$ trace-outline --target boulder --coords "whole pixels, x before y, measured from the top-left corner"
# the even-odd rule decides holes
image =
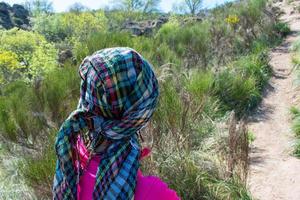
[[[15,25],[19,27],[21,27],[23,25],[29,25],[29,14],[28,10],[27,10],[21,5],[15,4],[12,6],[13,20]]]
[[[183,20],[182,25],[184,25],[192,23],[204,21],[203,20],[204,17],[200,16],[191,16],[193,17],[188,17]]]
[[[67,50],[63,50],[59,53],[58,62],[61,64],[65,63],[65,61],[69,60],[67,59],[71,59],[73,58],[73,54],[71,50],[69,49],[65,49]]]
[[[168,18],[163,16],[155,20],[149,20],[137,22],[135,21],[126,21],[123,25],[122,29],[130,31],[133,35],[137,36],[146,35],[150,35],[154,32],[152,31],[159,29],[162,25],[168,21]]]
[[[10,29],[14,27],[16,27],[24,29],[28,29],[29,25],[29,12],[23,6],[18,4],[14,4],[12,7],[8,4],[4,2],[0,2],[0,27],[4,28],[5,29]]]
[[[0,24],[3,28],[8,29],[13,28],[13,24],[10,16],[11,8],[9,5],[3,2],[0,2]]]

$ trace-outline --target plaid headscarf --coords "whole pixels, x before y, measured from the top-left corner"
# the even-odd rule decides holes
[[[89,148],[92,152],[103,141],[109,141],[109,145],[101,154],[101,159],[97,172],[93,195],[93,199],[125,199],[133,199],[136,182],[137,171],[139,167],[140,146],[138,142],[137,133],[146,123],[151,117],[156,106],[159,93],[158,83],[154,73],[149,63],[133,49],[120,47],[100,50],[89,57],[85,58],[79,69],[79,73],[81,77],[81,96],[77,110],[73,111],[67,119],[62,125],[58,133],[55,146],[58,159],[56,166],[56,170],[53,187],[53,199],[78,199],[77,192],[77,187],[82,170],[80,167],[80,160],[76,154],[76,142],[79,136],[83,138],[89,138],[84,142],[89,144]],[[83,131],[87,129],[87,134]]]

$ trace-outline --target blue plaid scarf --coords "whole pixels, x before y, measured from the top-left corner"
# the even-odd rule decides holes
[[[57,157],[56,171],[54,179],[53,190],[53,199],[78,199],[77,194],[77,186],[83,169],[79,167],[81,162],[76,151],[76,142],[78,137],[85,138],[85,142],[92,152],[104,141],[108,141],[109,145],[101,154],[101,159],[96,176],[96,181],[93,194],[93,199],[121,199],[128,200],[133,198],[136,182],[137,171],[139,167],[139,163],[140,149],[137,137],[137,133],[146,123],[150,119],[157,104],[157,98],[159,94],[158,83],[154,73],[149,63],[135,51],[129,48],[111,48],[98,51],[91,56],[84,59],[83,63],[79,66],[79,73],[81,77],[81,95],[77,110],[73,111],[67,119],[62,125],[58,133],[55,146]]]

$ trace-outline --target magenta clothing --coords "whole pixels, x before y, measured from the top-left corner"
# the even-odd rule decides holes
[[[92,196],[96,179],[97,168],[100,162],[100,158],[96,156],[92,158],[88,166],[88,167],[81,178],[79,183],[78,190],[79,200],[92,200]]]
[[[175,191],[169,189],[166,183],[165,183],[157,177],[153,176],[143,176],[141,171],[139,169],[137,177],[137,182],[135,191],[134,200],[180,200]],[[100,156],[93,156],[88,165],[89,166],[85,166],[88,158],[87,153],[86,147],[82,144],[79,144],[80,158],[84,167],[86,168],[83,175],[81,176],[80,181],[78,187],[78,200],[92,200],[92,196],[96,179],[96,175],[98,166],[100,162]],[[146,153],[150,150],[145,151]],[[143,156],[144,151],[142,155]]]

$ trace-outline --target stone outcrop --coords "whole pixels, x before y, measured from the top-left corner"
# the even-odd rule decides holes
[[[9,29],[16,27],[24,29],[28,29],[30,25],[29,24],[29,13],[22,5],[16,4],[15,4],[12,6],[4,2],[0,2],[0,28]]]
[[[130,31],[133,35],[139,36],[144,35],[150,35],[154,32],[152,31],[159,29],[162,25],[168,21],[168,17],[165,17],[163,16],[155,20],[149,20],[137,22],[135,21],[126,21],[123,25],[122,29]]]
[[[69,49],[65,49],[67,50],[63,50],[59,53],[58,58],[58,62],[61,64],[65,63],[68,59],[71,59],[72,61],[73,56],[73,52]]]

